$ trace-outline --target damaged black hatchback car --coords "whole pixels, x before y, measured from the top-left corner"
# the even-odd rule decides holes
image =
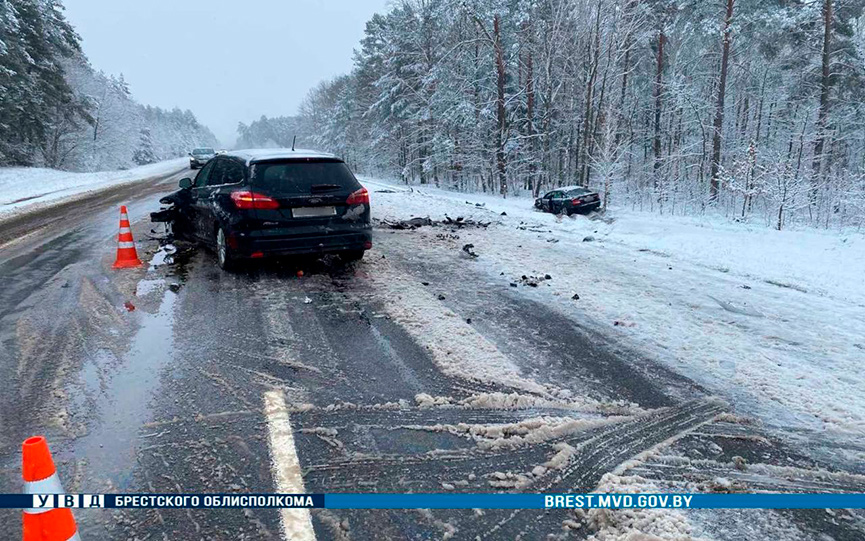
[[[185,178],[180,181],[180,190],[163,198],[161,202],[172,207],[151,215],[152,221],[170,222],[175,237],[206,244],[215,249],[220,268],[229,270],[245,259],[294,254],[339,253],[344,260],[359,260],[372,244],[369,194],[342,160],[332,155],[301,150],[271,149],[236,151],[220,155],[208,162],[198,173],[194,180]]]

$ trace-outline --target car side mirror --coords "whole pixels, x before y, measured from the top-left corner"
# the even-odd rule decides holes
[[[193,183],[191,179],[187,178],[184,178],[179,181],[179,187],[182,189],[187,189],[192,187]]]

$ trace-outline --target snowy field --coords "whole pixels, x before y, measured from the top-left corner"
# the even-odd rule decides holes
[[[459,244],[472,243],[480,257],[473,261],[495,281],[512,282],[523,276],[552,276],[527,292],[596,330],[615,337],[663,363],[729,401],[736,411],[755,417],[793,439],[851,441],[865,436],[865,293],[865,235],[806,230],[780,232],[759,227],[705,219],[663,216],[614,208],[602,217],[559,217],[532,210],[532,200],[450,192],[426,187],[407,187],[372,179],[361,179],[371,192],[374,217],[382,221],[430,216],[433,220],[462,217],[494,222],[488,229],[461,229]],[[433,250],[439,228],[421,228],[414,233],[427,236]]]
[[[177,171],[187,165],[187,158],[179,158],[121,171],[108,171],[89,173],[78,173],[40,168],[0,168],[0,219],[29,207],[55,203],[86,193]]]

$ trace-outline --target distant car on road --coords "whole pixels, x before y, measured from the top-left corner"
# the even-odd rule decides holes
[[[587,213],[598,210],[601,204],[599,194],[586,188],[577,186],[568,186],[549,191],[543,196],[535,200],[534,206],[540,210],[557,214],[563,214],[571,215],[577,213]]]
[[[207,244],[216,250],[220,267],[228,271],[243,259],[292,254],[337,253],[345,260],[359,260],[372,245],[369,192],[357,180],[344,162],[333,155],[299,150],[269,149],[261,150],[233,151],[213,157],[198,173],[194,180],[185,178],[180,181],[181,190],[162,199],[161,203],[174,205],[173,210],[152,214],[153,221],[171,221],[175,236]]]
[[[190,169],[196,169],[204,166],[209,160],[213,158],[216,154],[213,148],[202,147],[204,148],[196,148],[191,152],[189,153]]]

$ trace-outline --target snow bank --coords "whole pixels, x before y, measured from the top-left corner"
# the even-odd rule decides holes
[[[178,171],[188,164],[185,157],[166,161],[121,171],[108,171],[89,173],[78,173],[42,168],[0,168],[0,218],[34,205],[54,203],[85,193]]]
[[[526,197],[510,197],[506,200],[494,195],[456,193],[430,187],[404,187],[374,179],[360,178],[369,188],[377,202],[372,206],[375,217],[380,219],[413,216],[430,216],[435,218],[454,213],[481,220],[493,220],[509,225],[523,225],[528,232],[548,231],[554,236],[565,234],[581,240],[586,236],[635,249],[672,261],[682,260],[725,273],[820,295],[832,296],[865,305],[865,285],[860,278],[865,275],[865,233],[828,231],[812,229],[778,231],[754,224],[734,223],[719,217],[691,217],[663,215],[614,207],[603,220],[591,220],[581,216],[563,218],[533,210],[533,199]],[[412,194],[410,198],[375,192],[383,188]],[[400,208],[388,203],[399,200]]]

